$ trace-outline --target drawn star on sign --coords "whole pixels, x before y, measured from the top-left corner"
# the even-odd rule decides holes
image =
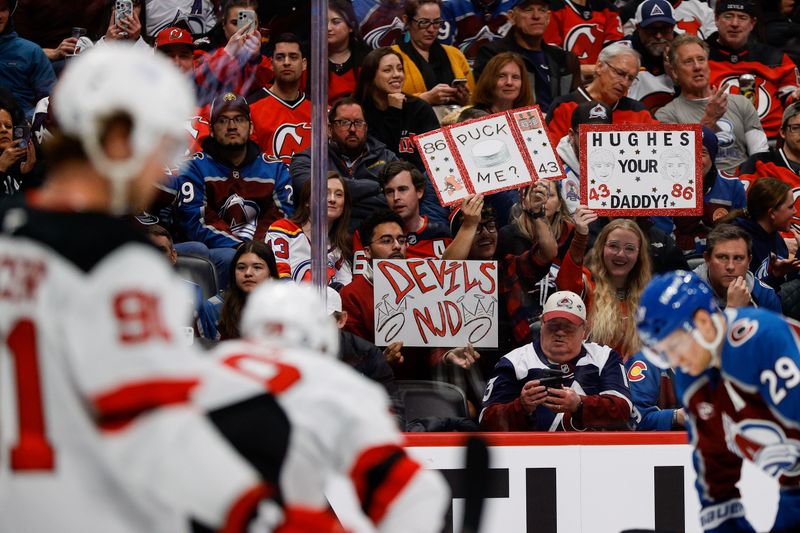
[[[547,146],[547,143],[542,143],[542,146],[545,147]]]
[[[672,207],[676,206],[675,205],[675,202],[673,201],[670,202]]]
[[[641,181],[641,178],[637,176],[636,178],[635,176],[635,181],[637,182]]]
[[[432,155],[430,159],[432,160],[432,161],[436,159],[436,157]]]
[[[538,155],[538,150],[534,150],[533,153],[534,155]]]
[[[690,184],[693,184],[693,180],[688,180],[689,185]]]
[[[541,135],[543,134],[543,130],[539,129],[541,130],[537,130],[537,134]]]
[[[528,137],[526,137],[526,141],[530,143],[531,141],[532,143],[532,138]]]
[[[596,182],[593,178],[590,182],[591,184],[595,184]]]
[[[450,158],[446,157],[444,159],[445,162],[449,161],[449,159]]]
[[[621,193],[621,189],[617,188],[619,189],[616,189],[616,193],[619,194]]]
[[[655,150],[654,148],[652,151],[653,154],[656,154],[657,152],[656,148]]]
[[[451,167],[449,170],[450,173],[453,173],[454,171],[453,167],[452,169]]]
[[[602,207],[604,207],[608,204],[604,201],[601,202]]]
[[[640,150],[638,149],[636,149],[635,152],[636,155],[639,155],[640,154]]]
[[[622,155],[624,155],[625,152],[624,149],[620,149],[619,153]]]
[[[652,190],[653,193],[656,193],[657,192],[657,188],[655,187],[653,187]]]
[[[440,170],[439,166],[438,168],[437,166],[435,169],[436,172],[439,172]]]

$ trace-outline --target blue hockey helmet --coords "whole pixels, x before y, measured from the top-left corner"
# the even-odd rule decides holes
[[[697,310],[702,309],[712,314],[718,313],[720,309],[710,287],[693,272],[678,270],[654,277],[642,293],[636,316],[636,324],[640,338],[646,346],[652,347],[676,330],[681,329],[691,333],[694,329],[693,316]]]

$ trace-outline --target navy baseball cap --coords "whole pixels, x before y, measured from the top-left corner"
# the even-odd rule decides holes
[[[756,14],[754,5],[748,0],[721,0],[717,2],[715,12],[717,15],[729,11],[741,11],[751,16],[755,16]]]
[[[669,1],[665,0],[647,0],[638,6],[635,17],[636,24],[641,27],[647,27],[655,23],[666,23],[672,25],[676,24],[673,14],[673,8]]]

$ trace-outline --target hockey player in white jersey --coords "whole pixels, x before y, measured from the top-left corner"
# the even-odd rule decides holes
[[[655,277],[642,294],[636,318],[639,334],[655,364],[675,368],[675,388],[689,416],[690,441],[695,448],[693,457],[697,476],[697,487],[702,507],[700,520],[705,532],[724,533],[752,532],[737,488],[743,459],[747,459],[778,480],[780,487],[779,507],[772,531],[785,533],[800,531],[800,323],[768,311],[751,307],[719,309],[711,289],[692,272],[676,271]]]
[[[350,480],[365,514],[380,533],[441,532],[445,510],[450,501],[449,492],[441,476],[436,472],[425,470],[402,450],[402,437],[390,412],[389,400],[383,388],[360,375],[336,359],[338,351],[338,330],[323,301],[312,286],[282,281],[268,281],[260,285],[250,296],[242,317],[241,329],[244,340],[224,342],[212,353],[215,359],[264,381],[288,419],[290,428],[286,454],[278,483],[281,496],[287,507],[306,519],[318,520],[324,525],[326,516],[331,516],[323,490],[332,475],[339,474]],[[308,530],[324,531],[319,527]]]

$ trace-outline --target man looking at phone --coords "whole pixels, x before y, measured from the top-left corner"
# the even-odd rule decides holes
[[[632,408],[629,389],[620,355],[611,348],[585,341],[588,330],[586,320],[586,306],[578,295],[569,291],[557,291],[546,300],[542,316],[543,325],[540,338],[503,356],[495,367],[493,374],[487,383],[480,420],[481,429],[489,431],[582,431],[588,429],[618,430],[627,428]]]

